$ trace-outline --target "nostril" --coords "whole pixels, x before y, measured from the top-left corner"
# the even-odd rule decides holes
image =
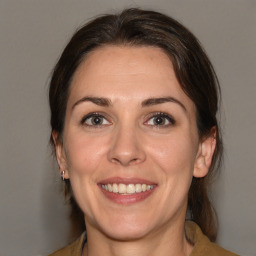
[[[135,163],[139,162],[139,158],[135,158],[130,160],[131,163]]]
[[[116,158],[112,158],[111,161],[113,163],[120,163],[120,161]]]
[[[130,131],[126,132],[128,130],[118,130],[118,132],[113,139],[108,151],[107,156],[109,161],[113,163],[118,164],[125,166],[127,166],[133,164],[137,164],[144,161],[145,159],[145,154],[144,150],[143,145],[142,143],[139,143],[139,139],[135,136],[135,133]]]
[[[127,159],[121,158],[112,158],[111,161],[112,163],[124,165],[124,166],[127,165],[136,164],[140,162],[140,159],[138,158],[125,158]]]

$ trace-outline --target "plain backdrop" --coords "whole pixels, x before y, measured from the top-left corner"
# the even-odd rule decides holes
[[[48,144],[50,132],[47,96],[50,73],[63,48],[75,30],[95,15],[117,11],[127,7],[138,7],[154,9],[172,16],[189,28],[201,41],[215,66],[222,87],[223,99],[221,119],[224,131],[225,163],[219,178],[213,187],[213,200],[219,215],[220,227],[218,240],[219,244],[242,255],[256,255],[256,169],[255,165],[256,155],[256,52],[256,0],[139,0],[135,1],[105,0],[15,0],[0,0],[0,256],[43,256],[65,245],[70,240],[69,231],[69,209],[62,196],[59,175]]]

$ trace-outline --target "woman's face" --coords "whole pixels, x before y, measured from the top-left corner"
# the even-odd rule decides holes
[[[204,152],[209,142],[205,147],[199,140],[196,122],[196,111],[195,106],[181,88],[176,78],[171,61],[161,49],[150,47],[138,47],[106,46],[92,52],[78,68],[72,81],[70,95],[68,100],[63,138],[63,144],[56,147],[58,160],[61,170],[65,170],[65,177],[70,179],[74,195],[84,214],[88,233],[97,232],[116,239],[134,239],[179,225],[184,225],[187,203],[188,190],[193,176],[202,177],[207,174],[208,168]]]

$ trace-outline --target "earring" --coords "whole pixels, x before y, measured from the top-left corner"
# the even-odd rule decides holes
[[[65,180],[64,176],[65,172],[64,169],[61,173],[61,177],[63,181]]]

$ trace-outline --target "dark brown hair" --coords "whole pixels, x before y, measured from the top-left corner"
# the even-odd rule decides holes
[[[81,62],[86,58],[87,54],[98,47],[106,45],[147,46],[159,47],[169,56],[173,64],[176,76],[183,90],[194,103],[197,111],[197,120],[198,132],[201,139],[210,135],[211,129],[216,126],[216,148],[214,153],[212,163],[208,175],[203,178],[193,178],[188,197],[188,210],[190,213],[190,218],[198,224],[206,235],[213,241],[216,239],[217,227],[217,222],[215,213],[209,199],[207,192],[213,176],[219,166],[220,160],[222,153],[222,143],[218,123],[216,116],[218,108],[218,101],[220,89],[217,77],[210,61],[198,41],[192,33],[177,21],[163,14],[156,12],[137,9],[127,9],[116,15],[104,15],[93,20],[78,30],[73,36],[63,52],[53,71],[52,78],[50,84],[49,97],[51,113],[51,123],[52,131],[56,131],[59,135],[58,139],[61,142],[64,124],[67,102],[69,95],[70,85],[74,74]],[[69,194],[74,209],[79,209],[76,205],[71,192],[70,180],[66,180],[66,194]],[[51,142],[53,146],[54,144],[51,136]]]

